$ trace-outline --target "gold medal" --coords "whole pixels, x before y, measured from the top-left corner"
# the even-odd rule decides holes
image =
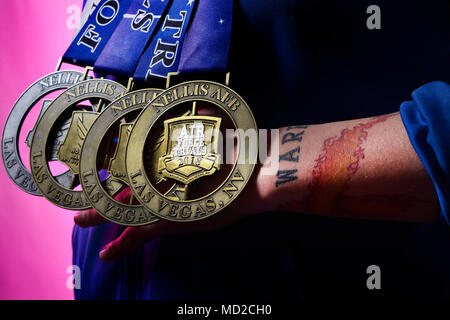
[[[163,219],[174,221],[195,221],[209,217],[219,212],[232,202],[243,189],[249,180],[256,164],[257,148],[251,148],[245,142],[245,135],[251,133],[257,139],[251,143],[258,143],[256,122],[248,106],[242,98],[227,86],[213,82],[200,80],[181,83],[166,90],[154,99],[141,113],[136,120],[129,137],[126,158],[126,168],[130,185],[136,198],[149,212]],[[237,149],[234,163],[223,165],[224,155],[219,149],[221,132],[226,128],[220,128],[223,123],[232,124],[237,140]],[[143,155],[147,145],[158,135],[158,125],[163,122],[163,130],[162,155],[157,159],[146,161]],[[179,184],[176,190],[177,198],[165,194],[164,183],[156,184],[151,168],[156,166],[161,178],[172,187],[175,182]],[[197,106],[212,107],[219,116],[197,114]]]
[[[127,186],[128,182],[125,165],[125,155],[129,132],[132,124],[121,124],[121,121],[132,121],[143,108],[163,90],[157,89],[142,89],[127,94],[114,101],[103,110],[94,122],[86,136],[81,154],[80,165],[80,177],[82,188],[94,209],[105,218],[115,223],[132,226],[146,225],[154,222],[159,219],[146,210],[142,205],[126,204],[114,199],[111,195],[113,190],[120,190]],[[119,137],[114,155],[105,155],[105,142],[112,141],[106,137],[115,134],[119,131]],[[98,174],[100,164],[106,166],[110,175],[108,179],[102,182]]]

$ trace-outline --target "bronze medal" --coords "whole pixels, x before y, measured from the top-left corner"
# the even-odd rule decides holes
[[[126,91],[125,87],[111,80],[98,79],[84,81],[72,86],[66,90],[52,102],[37,123],[31,144],[30,159],[31,173],[38,189],[48,200],[58,206],[71,210],[83,210],[91,207],[83,191],[73,189],[78,184],[79,166],[79,159],[84,139],[91,125],[104,104],[108,103],[123,95]],[[57,154],[59,160],[68,165],[73,175],[71,183],[69,187],[60,184],[52,175],[48,164],[49,154],[49,139],[57,122],[71,117],[70,126],[64,142],[60,147]],[[93,106],[84,106],[80,103],[93,100]],[[90,108],[94,112],[86,112]]]
[[[137,200],[149,211],[160,218],[175,221],[195,221],[209,217],[219,212],[232,202],[243,189],[249,180],[254,169],[257,155],[257,148],[252,150],[245,147],[244,133],[251,131],[257,136],[257,126],[251,111],[243,99],[226,85],[208,81],[191,81],[176,85],[164,91],[147,106],[136,119],[129,138],[126,157],[126,168],[130,185]],[[234,163],[227,166],[222,166],[223,156],[218,150],[221,125],[224,121],[232,124],[237,131],[237,143],[239,147]],[[146,161],[143,155],[147,145],[152,139],[152,135],[161,121],[163,121],[163,130],[162,155],[156,160]],[[178,199],[165,195],[165,191],[154,183],[155,179],[150,170],[155,166],[164,181],[181,184],[176,188],[182,195]],[[216,109],[223,116],[196,115],[196,104],[203,104]],[[178,115],[190,110],[189,115]]]
[[[125,123],[121,124],[121,120],[131,121],[138,115],[140,111],[163,90],[157,89],[144,89],[131,92],[110,103],[97,117],[86,136],[81,154],[80,165],[80,177],[82,188],[93,207],[98,213],[108,220],[122,225],[135,226],[150,224],[159,219],[149,212],[141,205],[125,204],[113,198],[111,190],[121,189],[127,186],[128,182],[125,165],[125,155],[128,137],[132,124]],[[104,143],[111,140],[105,137],[119,131],[118,143],[113,156],[106,156]],[[102,182],[98,174],[99,166],[104,164],[103,159],[107,159],[106,164],[110,175],[108,179]],[[154,150],[158,150],[158,146]]]

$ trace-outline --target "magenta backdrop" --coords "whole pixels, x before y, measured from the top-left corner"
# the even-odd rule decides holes
[[[69,275],[65,272],[71,264],[71,239],[74,212],[64,210],[56,207],[43,198],[30,195],[22,191],[10,181],[1,164],[0,175],[1,190],[0,198],[0,299],[73,299],[73,291],[67,288],[66,281]],[[28,0],[12,1],[0,0],[0,123],[2,132],[8,114],[15,101],[26,88],[39,78],[53,71],[59,59],[72,39],[74,22],[79,16],[82,0]]]

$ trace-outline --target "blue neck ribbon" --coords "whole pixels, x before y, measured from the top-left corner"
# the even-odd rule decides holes
[[[128,76],[133,75],[141,55],[151,37],[156,31],[159,20],[164,18],[166,9],[170,0],[163,1],[159,0],[135,0],[128,9],[95,63],[94,67],[94,71],[104,74],[112,74],[122,76]]]
[[[81,66],[93,66],[95,62],[112,35],[124,15],[127,11],[133,1],[129,0],[101,0],[94,11],[80,30],[63,56],[63,61],[69,63]]]
[[[139,81],[151,81],[152,77],[166,78],[168,73],[177,71],[183,45],[184,36],[195,5],[195,0],[174,0],[169,9],[167,14],[161,24],[159,29],[140,58],[134,75],[134,79]]]
[[[83,66],[94,66],[94,70],[103,74],[126,76],[134,75],[134,79],[138,81],[151,81],[153,77],[166,78],[169,72],[189,73],[226,71],[227,66],[231,35],[233,0],[120,0],[101,0],[96,8],[69,47],[63,57],[63,61]]]
[[[179,68],[179,73],[220,72],[227,69],[229,51],[231,39],[231,33],[233,6],[233,0],[200,0],[192,23],[186,34],[181,56]]]

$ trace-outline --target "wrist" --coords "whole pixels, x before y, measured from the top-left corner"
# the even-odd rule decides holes
[[[308,174],[306,174],[307,168],[305,164],[310,162],[311,153],[310,146],[303,141],[310,135],[310,127],[303,125],[280,128],[279,132],[278,143],[271,148],[270,160],[268,164],[263,165],[264,172],[261,174],[265,183],[265,189],[267,196],[270,200],[271,210],[302,212],[306,210],[306,202],[308,191]]]

